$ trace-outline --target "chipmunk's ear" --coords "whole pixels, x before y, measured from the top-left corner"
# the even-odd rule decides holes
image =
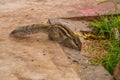
[[[55,22],[58,20],[57,19],[51,18],[47,20],[49,21],[47,23],[51,25],[59,24]]]
[[[51,19],[48,19],[47,23],[50,24],[51,24]]]

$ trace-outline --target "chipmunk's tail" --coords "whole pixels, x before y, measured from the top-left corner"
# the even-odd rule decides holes
[[[48,33],[48,30],[50,26],[46,24],[47,25],[39,24],[31,24],[33,25],[28,25],[19,27],[14,30],[10,33],[10,36],[15,37],[26,37],[28,35],[37,33],[41,32]]]

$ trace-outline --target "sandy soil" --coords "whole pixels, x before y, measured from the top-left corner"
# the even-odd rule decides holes
[[[79,76],[74,69],[77,65],[73,65],[68,58],[65,53],[61,46],[57,43],[49,40],[46,34],[42,33],[37,34],[29,38],[18,40],[20,39],[14,39],[10,37],[9,38],[9,33],[16,27],[23,25],[31,24],[36,23],[46,23],[47,19],[49,18],[53,18],[68,17],[76,14],[76,13],[72,11],[76,9],[82,8],[81,6],[77,6],[75,5],[84,4],[85,0],[84,1],[76,0],[31,0],[0,0],[0,80],[80,80]],[[65,11],[62,10],[64,9]]]
[[[49,40],[46,34],[42,33],[32,36],[30,38],[19,40],[9,37],[9,33],[16,27],[20,25],[24,25],[29,24],[46,22],[48,17],[57,17],[61,14],[58,13],[54,15],[53,16],[54,11],[52,10],[54,6],[50,7],[49,7],[51,4],[49,0],[45,3],[45,1],[41,0],[31,0],[27,1],[23,0],[6,0],[2,1],[2,0],[0,2],[1,7],[0,8],[0,31],[1,29],[0,36],[0,79],[3,80],[74,80],[79,80],[79,78],[73,68],[69,67],[71,65],[68,59],[64,53],[60,45],[59,44]],[[56,3],[56,5],[58,4],[62,4],[60,3]],[[47,5],[49,6],[44,6],[44,4]],[[47,12],[49,11],[50,13]]]

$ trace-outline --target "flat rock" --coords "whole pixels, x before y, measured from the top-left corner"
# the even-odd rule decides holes
[[[78,51],[73,50],[69,50],[69,49],[64,47],[63,49],[66,54],[67,52],[67,56],[68,54],[70,61],[71,59],[71,63],[77,64],[76,65],[74,68],[78,74],[81,80],[114,80],[110,73],[101,65],[95,65],[91,64],[90,60],[91,58],[85,55],[84,54],[83,52],[79,53]]]

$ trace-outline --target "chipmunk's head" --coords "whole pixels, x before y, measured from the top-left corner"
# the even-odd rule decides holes
[[[25,35],[24,31],[23,31],[19,29],[17,29],[13,30],[10,34],[10,36],[15,37],[24,37]]]

